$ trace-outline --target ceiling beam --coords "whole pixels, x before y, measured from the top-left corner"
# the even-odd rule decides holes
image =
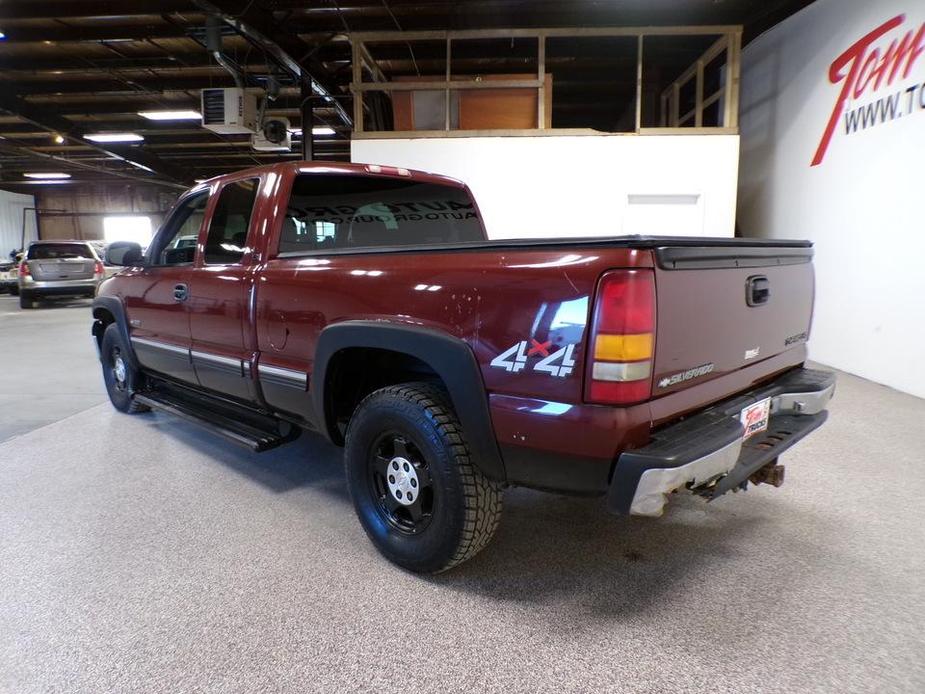
[[[48,27],[19,27],[15,26],[3,27],[4,32],[7,36],[8,45],[14,45],[20,48],[29,43],[43,44],[47,42],[57,43],[76,42],[106,42],[137,41],[184,38],[187,34],[184,27],[165,23],[154,23],[150,24],[80,26],[68,26],[56,25]]]
[[[139,10],[144,9],[153,14],[162,14],[187,11],[191,8],[188,0],[157,0],[154,11],[144,6],[140,8],[138,0],[108,0],[104,3],[97,0],[30,0],[26,2],[5,2],[0,5],[0,19],[25,19],[39,17],[57,18],[62,19],[70,17],[118,17],[143,14]]]
[[[164,161],[154,154],[137,147],[115,144],[99,144],[85,139],[87,131],[61,116],[36,107],[10,94],[0,93],[0,108],[29,122],[36,126],[58,134],[76,143],[87,146],[110,155],[114,158],[148,170],[155,174],[164,178],[166,182],[180,187],[189,182],[189,176],[182,168]]]
[[[185,189],[186,186],[158,180],[154,178],[134,174],[129,172],[114,170],[101,165],[90,164],[82,161],[41,152],[7,142],[3,140],[0,144],[0,154],[32,158],[61,164],[65,167],[77,168],[103,174],[114,177],[155,185],[163,186],[178,189]],[[29,181],[12,181],[0,179],[4,183],[25,184]]]
[[[287,72],[304,83],[327,103],[333,104],[343,123],[352,128],[352,120],[344,108],[332,98],[329,102],[323,97],[335,95],[334,87],[328,83],[327,69],[314,56],[315,47],[306,43],[297,35],[275,26],[271,11],[254,0],[190,0],[200,9],[220,18],[258,48],[265,52]]]

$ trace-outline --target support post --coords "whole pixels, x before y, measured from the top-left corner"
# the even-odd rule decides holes
[[[703,113],[704,107],[703,102],[704,80],[704,63],[702,59],[699,59],[696,64],[695,91],[695,127],[702,127],[703,121]]]
[[[546,99],[546,93],[545,86],[546,82],[545,67],[545,52],[546,54],[545,36],[540,35],[537,39],[538,43],[538,69],[537,78],[540,83],[537,92],[538,101],[537,116],[537,127],[542,130],[546,129],[546,115],[545,111]]]
[[[727,34],[726,70],[724,96],[724,113],[723,126],[729,128],[738,128],[740,56],[742,31],[737,31]]]
[[[670,100],[670,116],[669,127],[676,128],[679,126],[680,112],[679,114],[680,98],[680,86],[678,82],[675,82],[672,86],[672,90]]]
[[[642,110],[643,50],[643,43],[644,37],[641,33],[637,39],[637,59],[636,92],[635,132],[638,134],[641,130]]]
[[[302,149],[301,154],[303,160],[310,161],[314,160],[313,135],[313,125],[314,121],[313,112],[313,91],[310,84],[302,82],[300,91],[301,99],[301,106],[300,110],[302,133]]]
[[[363,92],[358,89],[362,81],[362,43],[356,39],[352,39],[352,79],[354,88],[353,93],[353,127],[355,133],[364,133]]]
[[[448,36],[446,40],[446,79],[447,83],[445,91],[445,131],[449,132],[451,128],[451,92],[449,87],[449,83],[451,79],[451,64],[452,54],[451,43],[452,39]],[[414,97],[412,92],[412,112],[413,110],[413,101]]]

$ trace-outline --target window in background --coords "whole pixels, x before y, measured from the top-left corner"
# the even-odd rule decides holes
[[[143,247],[148,247],[152,237],[152,228],[150,216],[112,216],[104,218],[103,223],[105,242],[110,243],[120,241],[126,241],[138,243]]]

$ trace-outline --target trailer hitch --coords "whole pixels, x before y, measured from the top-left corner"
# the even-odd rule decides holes
[[[749,477],[749,481],[753,484],[769,484],[775,487],[781,487],[785,479],[785,466],[777,464],[777,459],[760,468]]]

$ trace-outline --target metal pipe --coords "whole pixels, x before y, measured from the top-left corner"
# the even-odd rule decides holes
[[[206,39],[205,41],[207,49],[218,64],[226,70],[233,78],[237,87],[241,89],[245,88],[245,81],[243,76],[237,68],[222,52],[222,39],[221,30],[223,23],[221,19],[213,15],[208,15],[206,19]]]

